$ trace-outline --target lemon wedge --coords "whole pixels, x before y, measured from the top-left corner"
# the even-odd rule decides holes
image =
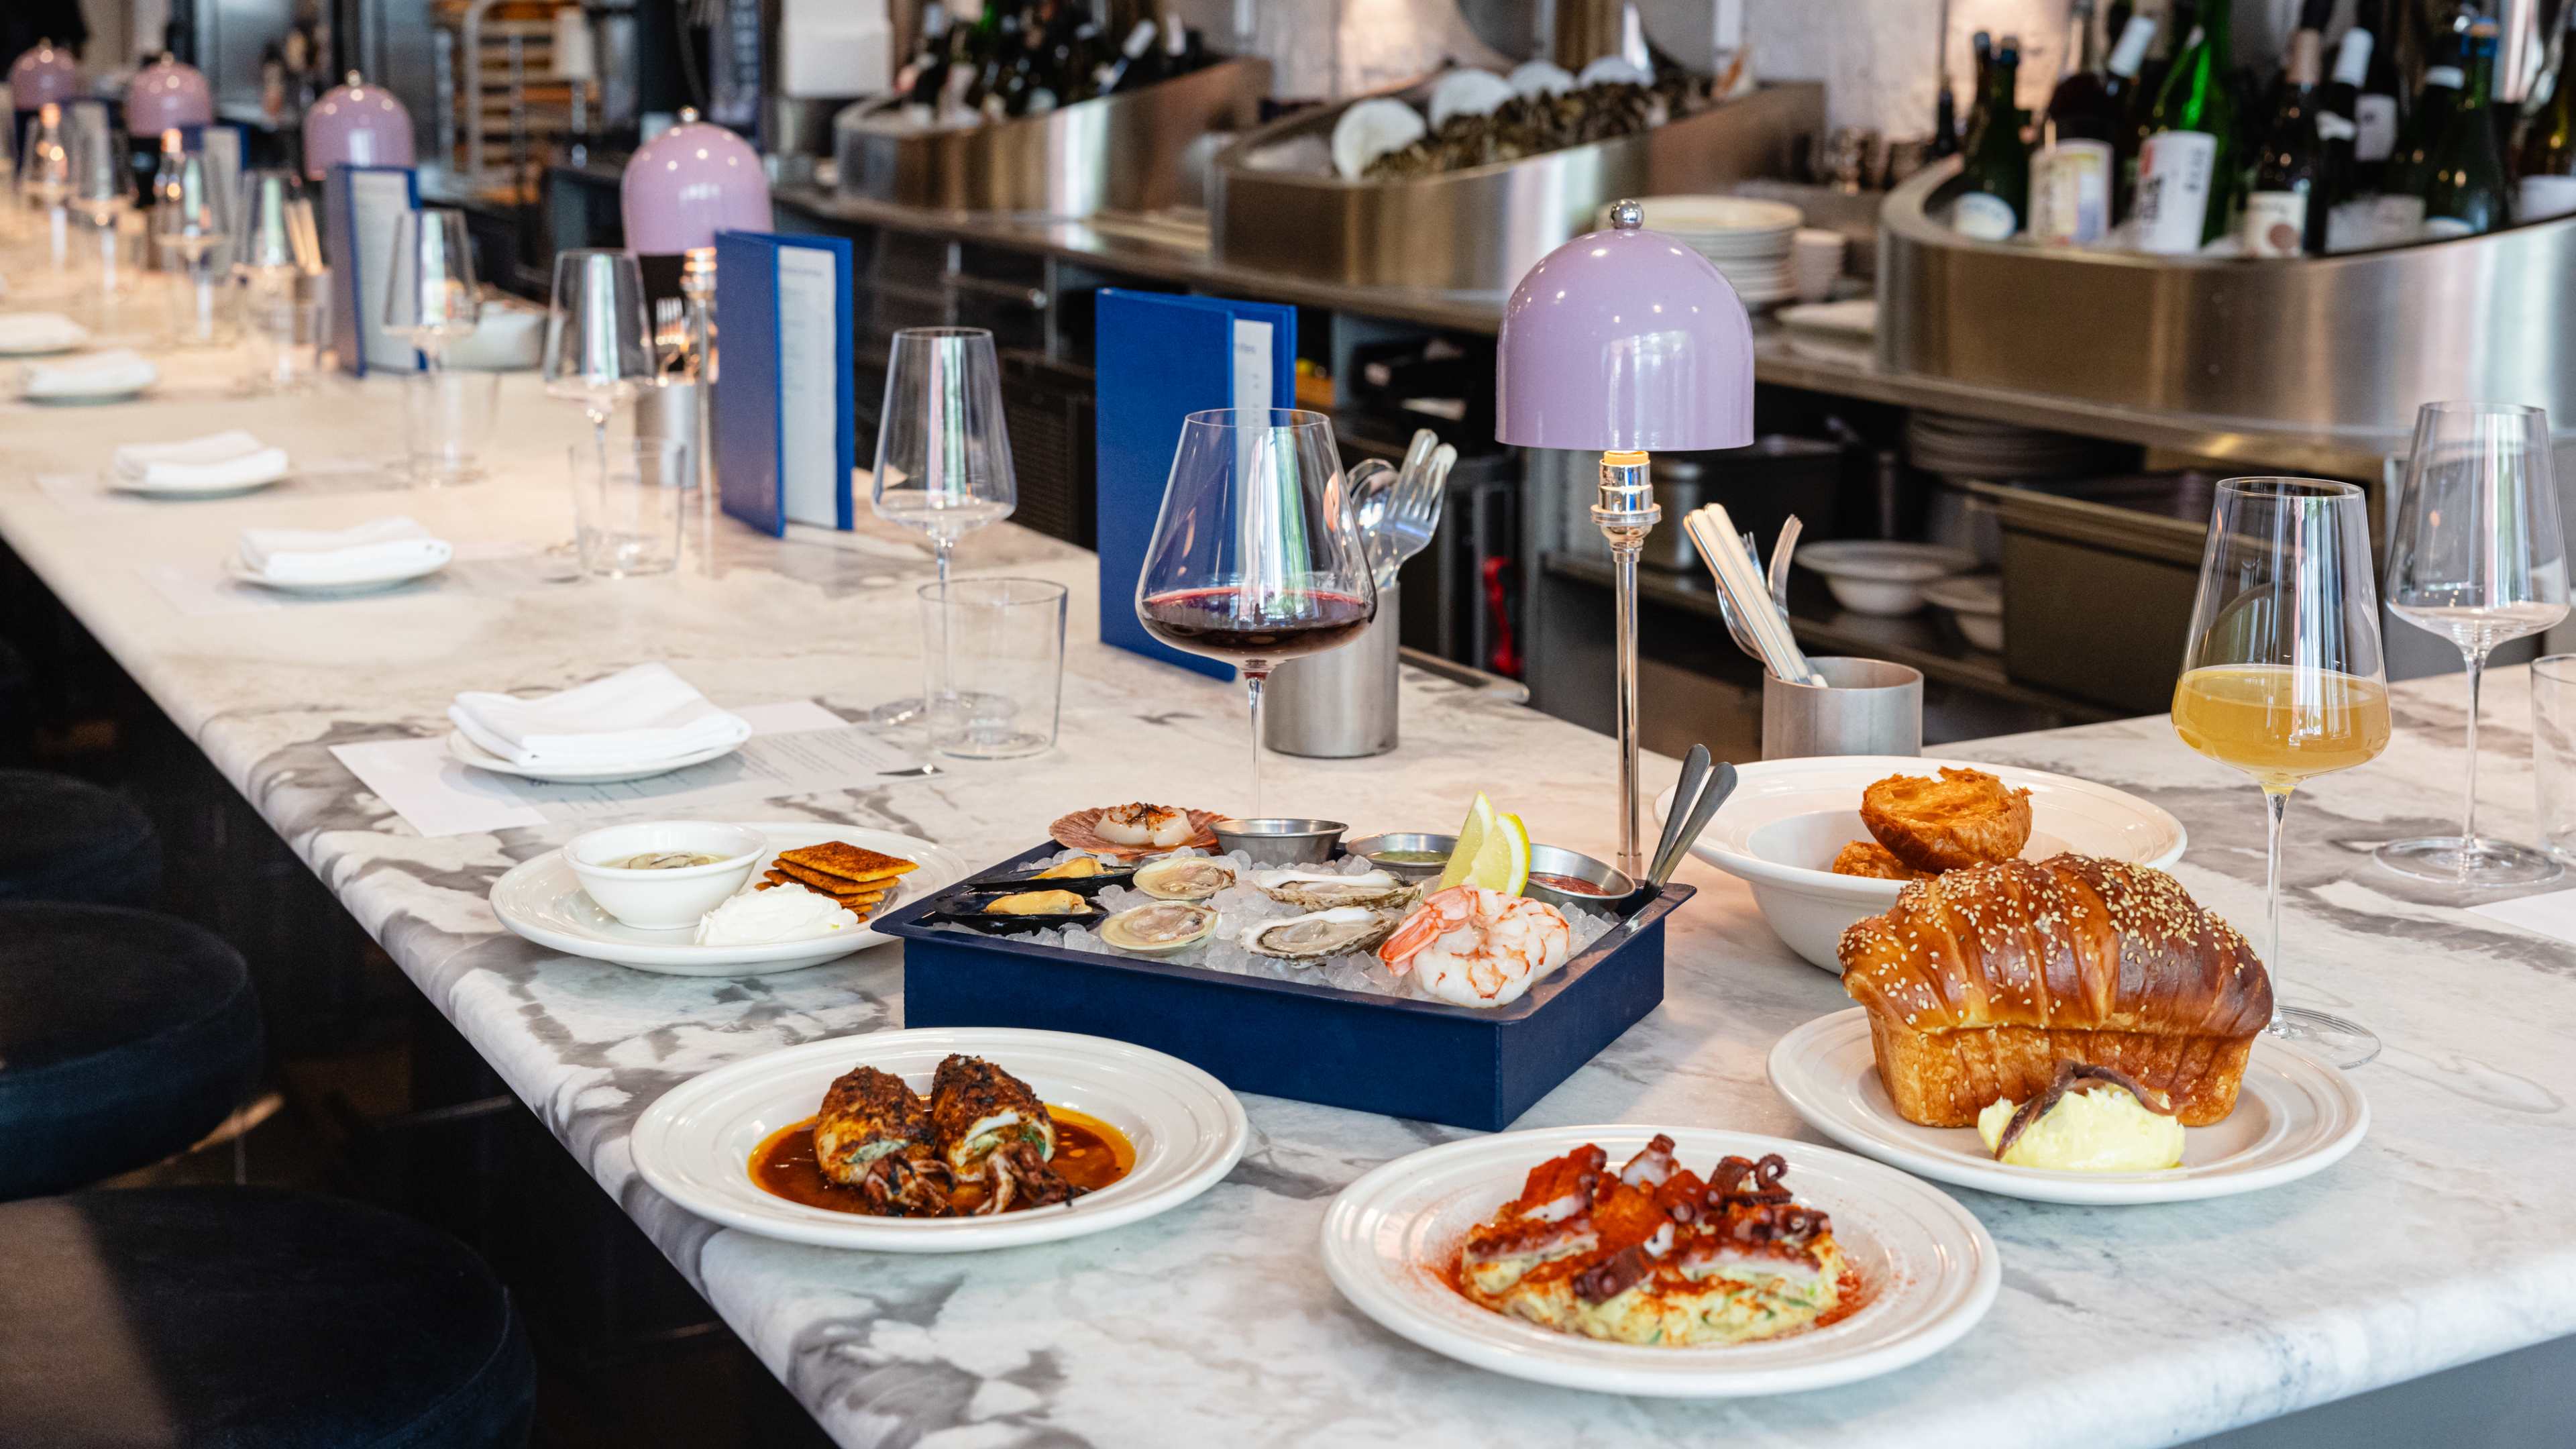
[[[1463,884],[1517,895],[1527,883],[1530,847],[1526,829],[1518,816],[1496,812],[1485,794],[1478,792],[1458,833],[1457,842],[1440,878],[1439,890]]]

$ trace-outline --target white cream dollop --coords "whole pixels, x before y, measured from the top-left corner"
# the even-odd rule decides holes
[[[711,946],[750,946],[817,937],[860,925],[860,917],[825,896],[798,886],[779,885],[767,890],[747,891],[726,899],[701,919],[694,936],[696,944]]]
[[[2009,1165],[2069,1171],[2112,1172],[2152,1171],[2179,1166],[2183,1157],[2185,1130],[2177,1117],[2148,1110],[2124,1089],[2109,1083],[2065,1092],[2053,1106],[2028,1125],[1999,1160]],[[2010,1100],[1999,1100],[1981,1111],[1976,1128],[1991,1153],[2018,1107]]]

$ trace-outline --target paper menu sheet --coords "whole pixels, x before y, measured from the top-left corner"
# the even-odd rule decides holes
[[[843,472],[838,462],[838,259],[832,252],[785,245],[776,251],[777,334],[782,511],[793,522],[839,527]]]
[[[740,750],[719,759],[641,780],[598,784],[539,782],[470,768],[449,755],[444,736],[334,745],[330,750],[367,788],[427,837],[486,832],[564,822],[606,822],[654,810],[724,798],[766,798],[875,784],[886,773],[916,768],[919,760],[891,742],[807,700],[738,708],[755,733]]]
[[[2560,890],[2471,907],[2469,912],[2576,945],[2576,890]]]

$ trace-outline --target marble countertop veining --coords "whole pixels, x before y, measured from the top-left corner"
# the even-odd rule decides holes
[[[1344,1305],[1321,1274],[1314,1243],[1326,1202],[1365,1169],[1458,1131],[1278,1099],[1248,1099],[1256,1141],[1236,1172],[1196,1202],[1145,1224],[1061,1245],[961,1257],[883,1257],[801,1248],[716,1229],[681,1212],[635,1179],[626,1134],[657,1095],[699,1071],[788,1044],[900,1024],[899,947],[780,977],[689,981],[552,956],[498,929],[484,895],[500,872],[559,843],[572,826],[421,840],[329,756],[329,743],[438,732],[456,690],[557,688],[639,660],[663,658],[725,704],[805,696],[850,711],[918,688],[916,585],[932,572],[925,550],[884,529],[773,541],[715,521],[712,567],[652,581],[487,583],[206,618],[182,615],[137,570],[211,565],[241,525],[332,527],[405,511],[462,545],[550,545],[569,532],[561,450],[583,435],[577,416],[519,376],[507,380],[493,479],[447,492],[286,489],[239,499],[81,513],[35,487],[37,475],[94,472],[112,445],[246,426],[305,455],[383,456],[398,428],[398,381],[334,382],[300,400],[173,399],[134,407],[13,413],[0,423],[0,533],[221,768],[841,1443],[941,1446],[1203,1443],[1550,1445],[1597,1442],[1991,1449],[2168,1445],[2576,1330],[2576,1243],[2557,1208],[2575,1185],[2576,951],[2464,913],[2442,893],[2375,870],[2369,845],[2450,822],[2462,763],[2457,679],[2400,688],[2397,742],[2379,762],[2304,787],[2292,810],[2285,998],[2348,1010],[2388,1043],[2359,1076],[2375,1107],[2370,1139],[2319,1178],[2242,1199],[2122,1210],[2039,1205],[1956,1190],[2002,1245],[2002,1297],[1979,1329],[1927,1364],[1842,1390],[1730,1403],[1649,1402],[1550,1389],[1487,1375],[1398,1341]],[[935,838],[980,861],[1024,847],[1061,811],[1135,797],[1228,808],[1243,787],[1245,728],[1235,690],[1098,646],[1091,558],[1006,525],[965,541],[961,569],[1052,577],[1074,587],[1061,746],[1047,756],[706,813],[867,823]],[[1734,881],[1690,861],[1681,875],[1702,892],[1670,922],[1666,1004],[1529,1112],[1522,1126],[1619,1121],[1699,1124],[1807,1136],[1764,1083],[1764,1054],[1785,1029],[1848,1004],[1834,979],[1793,959]],[[1403,747],[1372,762],[1264,761],[1266,801],[1371,827],[1444,828],[1479,787],[1524,814],[1541,837],[1605,855],[1614,836],[1614,748],[1602,737],[1423,675],[1405,679]],[[2259,919],[2263,821],[2254,789],[2147,719],[1986,742],[1946,753],[2063,770],[2152,796],[2185,820],[2193,839],[2178,872],[2200,899],[2244,923]],[[2526,690],[2508,671],[2492,680],[2482,788],[2490,829],[2530,832]]]

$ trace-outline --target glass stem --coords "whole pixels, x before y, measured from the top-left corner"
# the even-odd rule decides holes
[[[934,535],[935,554],[938,588],[938,604],[946,618],[946,624],[940,631],[942,666],[939,677],[938,697],[943,698],[962,694],[956,687],[953,654],[954,612],[949,610],[950,596],[948,587],[953,539]],[[925,713],[933,701],[926,695],[924,703]]]
[[[2266,939],[2264,961],[2274,985],[2275,1005],[2273,1028],[2277,1032],[2282,1021],[2279,985],[2282,979],[2280,953],[2281,933],[2283,832],[2290,790],[2265,788],[2267,825],[2266,914]]]
[[[2480,649],[2463,654],[2467,683],[2466,766],[2461,834],[2462,846],[2460,854],[2463,874],[2469,869],[2469,861],[2476,839],[2477,782],[2480,697],[2486,650]]]
[[[1249,708],[1250,738],[1250,760],[1249,803],[1246,818],[1258,818],[1261,807],[1261,766],[1263,747],[1262,705],[1266,673],[1245,670],[1244,678]]]

